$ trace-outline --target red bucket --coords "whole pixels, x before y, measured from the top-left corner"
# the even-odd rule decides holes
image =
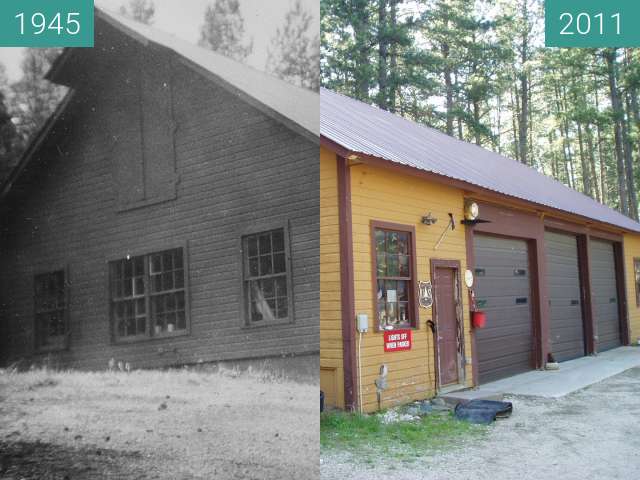
[[[486,313],[481,311],[475,311],[473,312],[472,313],[472,319],[473,327],[476,328],[484,328],[486,324]]]

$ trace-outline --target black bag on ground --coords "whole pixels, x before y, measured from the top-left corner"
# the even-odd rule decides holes
[[[489,424],[497,418],[505,418],[511,415],[513,408],[512,402],[507,402],[487,400],[470,400],[472,401],[457,404],[454,411],[456,418],[468,421],[472,423]]]

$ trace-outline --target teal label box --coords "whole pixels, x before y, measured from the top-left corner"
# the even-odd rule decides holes
[[[585,48],[608,47],[640,47],[640,0],[545,0],[545,46],[550,47],[581,47]]]
[[[94,0],[0,0],[0,47],[94,47]]]

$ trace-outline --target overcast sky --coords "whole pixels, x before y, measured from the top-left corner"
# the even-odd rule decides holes
[[[252,54],[246,62],[257,69],[264,70],[267,54],[267,47],[277,28],[284,23],[285,14],[293,4],[295,0],[240,0],[241,10],[245,23],[245,33],[254,38],[254,49]],[[153,0],[156,7],[155,21],[153,25],[157,28],[174,34],[190,42],[197,43],[207,4],[213,4],[216,0]],[[6,68],[8,77],[11,81],[18,80],[20,73],[20,65],[23,49],[19,48],[0,48],[0,61]],[[117,11],[122,4],[128,2],[124,0],[96,0],[96,5],[108,9]],[[308,10],[313,14],[314,18],[319,19],[319,0],[301,0]],[[319,20],[315,24],[317,29],[314,33],[319,32]]]

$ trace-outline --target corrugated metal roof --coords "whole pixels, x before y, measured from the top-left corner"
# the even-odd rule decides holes
[[[472,144],[456,139],[434,129],[418,124],[386,111],[325,89],[321,89],[320,124],[320,134],[351,152],[363,154],[448,177],[496,192],[544,206],[596,220],[631,231],[640,232],[640,224],[616,211],[521,163]]]
[[[96,8],[96,15],[124,27],[132,33],[173,51],[213,74],[292,121],[317,137],[319,133],[319,96],[316,92],[295,86],[277,78],[219,54],[186,41],[147,25],[129,19],[123,16],[101,8]]]

